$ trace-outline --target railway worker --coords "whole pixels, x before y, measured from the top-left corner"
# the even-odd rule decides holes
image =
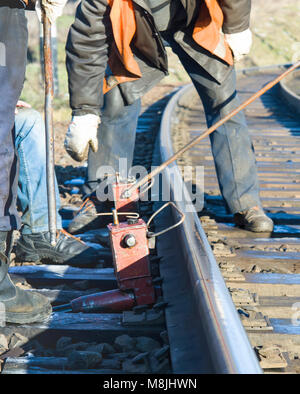
[[[27,26],[24,8],[27,5],[34,9],[34,3],[29,0],[1,0],[0,5],[0,125],[0,247],[0,297],[1,325],[4,317],[6,322],[23,324],[42,320],[51,314],[51,306],[47,298],[37,293],[26,292],[13,284],[8,273],[13,234],[13,230],[18,229],[20,222],[16,207],[18,162],[15,150],[14,122],[16,105],[23,86],[27,56]],[[45,6],[46,14],[52,21],[61,13],[66,0],[41,0]]]
[[[135,131],[134,122],[138,115],[140,98],[167,74],[168,65],[163,39],[171,46],[190,76],[204,106],[207,123],[209,127],[238,106],[239,102],[236,91],[236,76],[233,63],[249,52],[252,40],[249,25],[251,0],[132,0],[83,0],[77,9],[75,21],[70,30],[66,47],[69,81],[70,103],[72,110],[72,118],[65,141],[65,148],[74,159],[82,160],[84,152],[90,145],[88,186],[95,178],[95,169],[106,163],[102,155],[102,140],[110,139],[115,144],[121,132],[127,136],[128,142],[121,153],[127,150],[129,158],[133,149]],[[255,157],[244,114],[240,113],[210,135],[211,145],[221,192],[236,224],[254,232],[272,231],[273,223],[265,214],[261,206]],[[87,204],[71,223],[69,231],[79,231],[96,223],[97,204],[87,198]],[[103,94],[110,90],[114,92],[112,100],[103,98]],[[102,122],[98,130],[101,116]]]
[[[97,249],[89,246],[79,239],[62,230],[62,220],[59,213],[60,203],[59,191],[56,181],[55,183],[57,218],[57,238],[55,247],[51,245],[48,223],[48,206],[47,202],[45,129],[43,120],[39,112],[31,108],[29,104],[19,100],[17,107],[17,112],[15,118],[15,143],[19,158],[18,200],[20,209],[22,213],[21,222],[22,222],[21,235],[16,245],[15,251],[17,261],[33,261],[44,260],[61,264],[68,264],[74,266],[90,266],[97,263],[100,257]]]

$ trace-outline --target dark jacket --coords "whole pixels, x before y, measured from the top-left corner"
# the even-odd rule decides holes
[[[37,0],[0,0],[0,6],[14,8],[30,10],[34,10],[35,8],[35,4]]]
[[[77,9],[75,22],[70,29],[66,47],[69,82],[70,103],[74,116],[89,113],[99,114],[104,92],[118,84],[125,102],[129,104],[142,96],[167,74],[167,57],[160,32],[156,28],[155,22],[146,1],[142,0],[127,1],[121,0],[83,0]],[[194,14],[196,0],[180,0],[186,13],[187,27],[174,31],[174,38],[186,52],[190,56],[195,60],[216,80],[222,83],[233,64],[230,50],[224,38],[223,33],[234,33],[242,31],[249,27],[251,0],[201,0],[198,18]],[[126,25],[126,29],[121,28]]]

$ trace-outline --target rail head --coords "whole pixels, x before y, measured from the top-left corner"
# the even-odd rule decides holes
[[[295,111],[296,111],[299,116],[300,113],[300,96],[298,92],[295,92],[291,86],[291,81],[292,83],[295,79],[299,80],[298,84],[300,84],[300,69],[298,69],[292,73],[285,79],[280,82],[279,87],[279,92],[284,101]]]
[[[247,336],[231,298],[209,244],[195,209],[186,211],[187,205],[192,206],[191,198],[182,178],[179,168],[175,161],[165,171],[164,178],[169,184],[171,191],[171,197],[181,211],[186,212],[186,220],[179,229],[178,233],[185,255],[185,263],[188,270],[193,293],[197,303],[198,319],[202,320],[213,357],[216,373],[257,374],[262,373],[258,360],[250,344]],[[172,97],[165,110],[161,121],[160,138],[160,150],[161,160],[165,161],[173,155],[171,136],[172,121],[179,99],[189,92],[193,88],[192,84],[183,87]],[[175,199],[177,187],[182,190],[183,199],[179,201]],[[170,174],[172,170],[172,181]]]

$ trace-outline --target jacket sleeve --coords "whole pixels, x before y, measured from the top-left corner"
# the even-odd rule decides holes
[[[224,15],[223,30],[224,33],[229,34],[241,32],[249,28],[250,20],[251,4],[251,0],[218,0]]]
[[[66,46],[66,64],[67,68],[70,99],[70,104],[73,115],[83,115],[89,113],[100,115],[100,111],[103,101],[103,95],[102,90],[104,77],[108,59],[108,49],[109,43],[112,38],[111,24],[109,16],[110,10],[107,0],[82,0],[77,9],[75,21],[71,27],[69,33]]]

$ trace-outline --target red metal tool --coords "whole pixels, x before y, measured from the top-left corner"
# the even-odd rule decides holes
[[[133,192],[128,197],[124,195],[124,191],[130,187],[134,187],[135,180],[128,179],[124,180],[120,180],[119,176],[117,174],[116,181],[112,186],[113,196],[115,204],[115,209],[119,212],[137,212],[137,205],[139,198],[139,193],[138,189],[133,188]]]
[[[69,304],[55,307],[53,311],[92,312],[119,312],[129,310],[138,305],[151,305],[155,303],[156,299],[156,292],[153,283],[150,269],[149,252],[147,233],[147,224],[141,219],[129,218],[127,222],[119,223],[116,209],[114,211],[114,224],[108,225],[113,256],[114,269],[119,289],[94,294],[78,298],[74,300]]]
[[[152,282],[150,267],[148,242],[147,235],[147,224],[141,219],[129,219],[129,221],[120,223],[116,219],[114,224],[108,225],[113,255],[113,260],[115,273],[119,289],[89,295],[75,299],[69,304],[54,308],[54,311],[91,312],[119,312],[129,310],[138,305],[151,305],[155,303],[156,299],[156,295],[155,288]]]
[[[155,290],[152,281],[151,273],[150,269],[149,252],[147,233],[147,224],[141,219],[128,219],[128,221],[117,224],[112,224],[108,225],[110,236],[111,246],[113,257],[114,268],[118,284],[121,291],[131,291],[134,295],[136,305],[149,305],[155,303]]]
[[[131,310],[135,305],[134,295],[130,293],[123,292],[118,289],[92,294],[85,296],[79,297],[73,300],[68,304],[57,306],[53,308],[53,312],[64,311],[62,312],[85,313],[114,313],[122,311]]]
[[[77,298],[69,304],[64,305],[53,308],[54,311],[81,312],[87,313],[98,312],[120,312],[132,309],[135,306],[150,306],[156,303],[158,297],[161,293],[161,288],[153,283],[159,278],[153,279],[151,273],[148,242],[150,237],[157,236],[177,227],[183,222],[185,215],[178,209],[174,203],[168,202],[155,213],[151,217],[147,223],[137,217],[128,217],[126,222],[119,223],[118,218],[118,212],[113,210],[114,223],[107,226],[109,231],[113,260],[114,270],[119,288],[111,291],[102,292]],[[155,234],[147,232],[149,225],[155,216],[171,204],[179,212],[181,219],[174,225]]]

